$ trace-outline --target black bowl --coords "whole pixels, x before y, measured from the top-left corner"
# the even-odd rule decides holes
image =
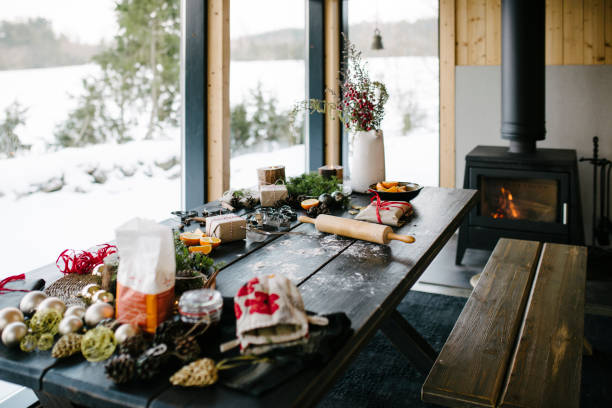
[[[423,187],[415,183],[407,182],[399,182],[399,186],[406,186],[408,191],[404,192],[385,192],[376,190],[376,184],[370,185],[370,189],[377,191],[381,199],[387,201],[409,201],[415,198],[419,194]]]

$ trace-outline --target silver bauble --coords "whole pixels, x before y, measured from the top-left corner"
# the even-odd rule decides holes
[[[49,297],[41,302],[36,309],[36,311],[40,311],[44,310],[51,309],[55,310],[61,314],[59,315],[63,315],[66,309],[66,305],[63,301],[56,297]]]
[[[7,307],[0,310],[0,333],[10,324],[14,322],[23,322],[24,318],[23,313],[18,309],[14,307]]]
[[[92,298],[92,302],[103,302],[108,303],[113,302],[114,298],[113,294],[107,291],[103,290],[98,290],[100,291],[95,292]]]
[[[101,302],[97,302],[88,307],[85,314],[85,323],[90,327],[96,326],[99,322],[105,319],[114,317],[114,308],[110,304]]]
[[[18,345],[23,337],[27,334],[28,330],[27,326],[22,322],[12,322],[6,326],[2,332],[1,339],[3,344],[8,347],[14,347]]]
[[[20,310],[25,314],[30,314],[34,313],[36,309],[41,302],[47,298],[47,296],[44,292],[40,291],[31,291],[22,297],[19,306]]]
[[[73,316],[75,316],[81,319],[84,317],[86,311],[84,307],[76,305],[74,305],[69,307],[68,308],[64,313],[64,317]]]
[[[116,329],[114,334],[116,342],[119,344],[123,343],[127,338],[132,337],[139,334],[140,330],[138,327],[128,323],[123,324]]]
[[[80,293],[80,296],[86,299],[91,299],[93,296],[93,294],[101,289],[99,285],[94,283],[87,285],[83,287]]]
[[[62,335],[79,332],[83,326],[83,322],[80,317],[74,316],[66,316],[60,321],[59,326],[59,333]]]

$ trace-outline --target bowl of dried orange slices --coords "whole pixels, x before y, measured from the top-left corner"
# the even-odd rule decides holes
[[[370,189],[377,192],[381,199],[391,201],[409,201],[416,197],[419,194],[423,187],[418,184],[410,182],[388,181],[380,181],[380,182],[370,185]]]

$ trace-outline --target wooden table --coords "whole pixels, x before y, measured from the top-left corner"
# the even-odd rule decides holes
[[[87,363],[81,359],[54,361],[47,351],[29,354],[0,347],[0,378],[34,389],[44,406],[71,406],[68,401],[92,407],[153,407],[238,406],[242,407],[271,406],[313,406],[321,399],[364,345],[380,329],[419,370],[426,374],[437,356],[434,350],[396,310],[397,306],[459,226],[462,220],[476,202],[476,190],[433,188],[424,189],[413,201],[416,216],[398,232],[415,236],[417,241],[410,245],[395,241],[385,246],[318,233],[311,224],[294,224],[291,231],[301,233],[271,237],[263,243],[234,242],[217,248],[213,256],[216,261],[223,261],[227,264],[218,276],[218,288],[224,296],[233,296],[241,285],[253,276],[272,273],[283,273],[298,285],[307,309],[322,314],[343,311],[351,319],[353,334],[337,354],[322,368],[305,370],[282,385],[256,398],[219,386],[200,389],[184,389],[171,387],[168,381],[170,373],[148,383],[138,382],[119,388],[105,377],[102,363]],[[27,274],[28,279],[44,278],[48,284],[61,276],[52,265]],[[354,196],[353,203],[367,204],[368,196]],[[165,223],[176,225],[176,220]]]

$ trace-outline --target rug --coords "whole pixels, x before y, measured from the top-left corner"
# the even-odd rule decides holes
[[[352,363],[345,373],[319,405],[322,408],[355,407],[435,407],[424,403],[420,400],[421,387],[426,378],[412,367],[402,354],[398,352],[382,333],[378,332]],[[588,315],[585,318],[585,333],[595,350],[593,357],[583,357],[583,372],[581,394],[581,407],[597,407],[612,406],[612,389],[609,382],[612,377],[612,318]],[[401,314],[414,326],[438,353],[448,337],[467,299],[413,291],[407,295],[398,308]]]

